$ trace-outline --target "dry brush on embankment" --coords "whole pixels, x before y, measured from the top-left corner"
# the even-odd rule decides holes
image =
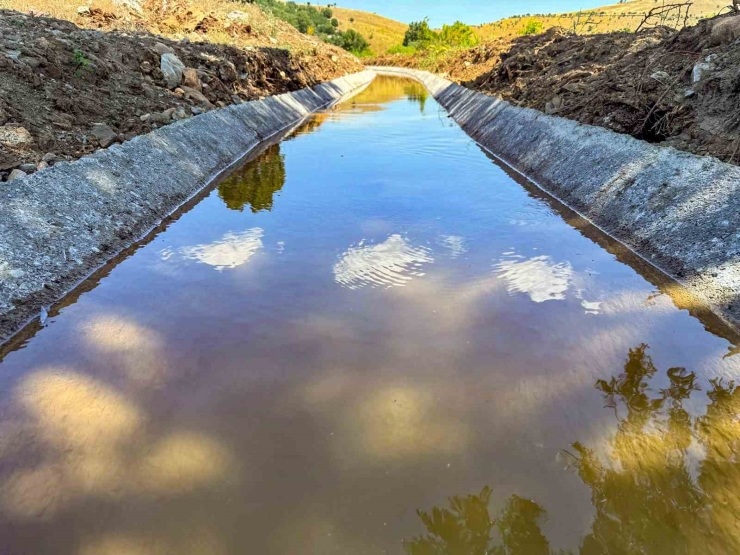
[[[444,75],[470,89],[503,98],[514,105],[536,109],[546,113],[605,128],[651,142],[698,154],[711,156],[735,164],[740,163],[740,118],[737,111],[740,98],[740,16],[728,15],[702,21],[679,32],[663,26],[635,33],[622,32],[581,36],[558,27],[541,34],[484,44],[439,59],[434,68],[422,67]],[[375,61],[380,64],[413,67],[421,64],[421,58],[386,57]]]

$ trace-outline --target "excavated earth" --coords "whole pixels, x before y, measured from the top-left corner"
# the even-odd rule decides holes
[[[0,181],[6,181],[15,168],[30,174],[62,160],[76,159],[112,143],[123,142],[162,126],[212,109],[266,96],[301,89],[363,69],[357,59],[347,53],[326,45],[314,46],[310,53],[265,46],[240,47],[185,40],[172,40],[145,32],[105,31],[81,28],[69,21],[0,9]],[[177,85],[167,81],[162,69],[162,54],[172,54],[186,69]],[[97,9],[86,14],[88,25],[107,14]],[[240,33],[254,34],[249,26],[242,26]]]
[[[432,68],[423,67],[422,58],[386,57],[371,61],[376,65],[390,65],[431,69],[471,89],[500,97],[517,106],[533,108],[551,114],[602,127],[654,143],[720,159],[735,164],[740,163],[740,116],[737,109],[740,102],[740,16],[728,15],[706,20],[678,32],[665,26],[637,32],[577,36],[561,28],[553,28],[542,34],[488,43],[443,59]]]

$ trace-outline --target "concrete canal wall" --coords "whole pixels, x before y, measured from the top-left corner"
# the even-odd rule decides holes
[[[483,147],[685,286],[723,319],[737,328],[740,319],[740,168],[709,157],[703,157],[651,144],[604,129],[514,106],[503,100],[470,90],[431,73],[408,68],[372,68],[379,73],[411,77],[423,83],[454,120]]]

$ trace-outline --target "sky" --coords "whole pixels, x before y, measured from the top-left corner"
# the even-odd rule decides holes
[[[513,15],[521,15],[527,13],[556,13],[596,7],[616,2],[616,0],[549,0],[387,0],[333,0],[341,7],[368,11],[407,23],[420,20],[428,16],[432,27],[437,28],[446,23],[450,24],[457,20],[473,25],[490,22]]]

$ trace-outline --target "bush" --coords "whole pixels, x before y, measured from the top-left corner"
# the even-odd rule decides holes
[[[437,37],[436,33],[428,27],[428,18],[423,19],[425,20],[410,23],[403,40],[403,46],[420,45],[434,41]]]
[[[466,25],[459,21],[457,21],[452,25],[443,25],[442,31],[439,35],[439,40],[445,45],[452,47],[470,47],[474,46],[478,43],[478,39],[473,30],[470,26]]]
[[[525,25],[519,32],[519,34],[525,36],[529,35],[533,35],[541,33],[543,29],[543,25],[542,22],[534,20],[529,20]]]
[[[417,50],[414,46],[409,46],[398,45],[390,47],[387,51],[387,53],[393,55],[397,54],[402,55],[408,55],[408,56],[416,54]]]
[[[337,33],[328,39],[329,42],[346,50],[351,52],[356,55],[361,55],[369,49],[369,44],[363,36],[355,30],[350,29],[346,31]]]

